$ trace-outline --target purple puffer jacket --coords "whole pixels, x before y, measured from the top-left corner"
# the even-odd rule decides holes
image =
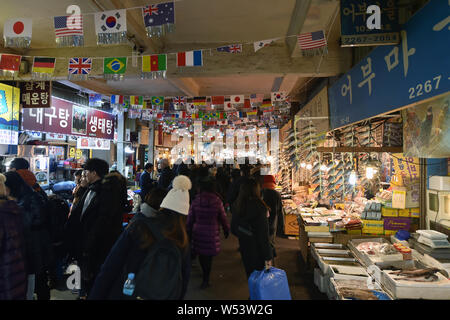
[[[215,256],[220,252],[220,246],[219,225],[222,225],[225,234],[229,233],[230,226],[227,220],[222,201],[215,193],[207,192],[202,192],[196,196],[190,207],[190,208],[187,220],[187,230],[192,236],[192,248],[193,252],[200,255]]]

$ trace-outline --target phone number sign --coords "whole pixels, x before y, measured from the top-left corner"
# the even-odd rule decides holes
[[[447,93],[450,89],[450,62],[449,55],[450,23],[450,4],[448,0],[435,0],[429,2],[406,23],[401,31],[401,44],[393,46],[380,46],[376,48],[358,64],[344,75],[329,88],[330,121],[332,129],[334,129],[392,111],[432,97]]]

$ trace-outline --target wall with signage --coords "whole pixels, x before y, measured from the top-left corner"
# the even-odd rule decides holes
[[[86,108],[52,96],[52,104],[50,108],[33,108],[23,109],[22,120],[22,130],[46,132],[60,134],[91,137],[96,138],[112,140],[114,137],[114,132],[115,116],[109,113],[91,108]]]
[[[17,145],[18,143],[19,115],[20,89],[0,83],[0,144],[12,144]]]
[[[449,21],[450,4],[448,0],[434,0],[429,2],[406,23],[401,31],[401,41],[400,45],[382,46],[377,47],[365,58],[330,87],[329,96],[331,128],[334,129],[408,106],[416,102],[444,94],[450,90],[450,61],[448,57],[450,36]]]

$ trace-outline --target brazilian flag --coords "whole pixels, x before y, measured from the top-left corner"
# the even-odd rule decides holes
[[[151,99],[151,104],[154,106],[164,106],[164,97],[162,96],[153,96]]]
[[[127,57],[116,57],[112,58],[104,58],[104,74],[125,74],[127,62]]]

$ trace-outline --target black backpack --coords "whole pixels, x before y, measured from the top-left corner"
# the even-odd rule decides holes
[[[123,279],[127,278],[128,273],[135,272],[135,290],[132,299],[155,300],[179,300],[181,297],[183,283],[182,270],[182,266],[183,260],[181,251],[171,240],[164,238],[159,229],[147,218],[139,218],[133,223],[145,223],[150,230],[156,241],[149,249],[142,261],[137,268],[127,266]],[[124,300],[129,298],[122,293]]]
[[[64,238],[65,230],[65,225],[67,221],[70,208],[66,200],[61,197],[57,195],[51,195],[46,202],[45,206],[47,225],[52,243],[55,244],[62,242]]]

